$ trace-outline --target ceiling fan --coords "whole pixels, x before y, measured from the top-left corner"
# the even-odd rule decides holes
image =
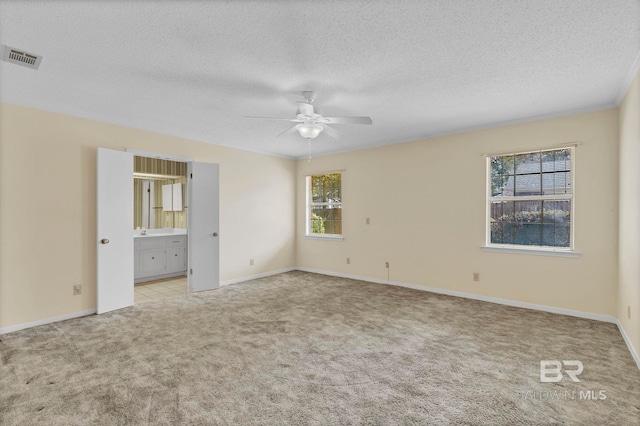
[[[298,102],[299,106],[298,113],[295,118],[256,117],[246,116],[243,118],[256,119],[261,119],[287,121],[300,123],[276,136],[278,137],[284,135],[294,133],[296,130],[304,139],[312,139],[317,137],[321,132],[325,132],[327,135],[337,139],[341,138],[344,134],[328,125],[335,124],[372,124],[372,120],[369,116],[349,117],[327,117],[323,116],[316,110],[312,104],[315,100],[315,96],[314,92],[308,91],[301,92],[306,100],[303,102]]]

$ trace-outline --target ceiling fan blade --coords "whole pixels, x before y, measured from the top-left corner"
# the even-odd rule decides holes
[[[289,134],[296,132],[297,128],[295,127],[298,125],[296,125],[285,131],[277,135],[276,137],[279,137],[284,135]]]
[[[298,122],[302,122],[298,119],[296,118],[286,118],[266,117],[260,117],[248,116],[244,116],[244,118],[251,119],[259,119],[276,120],[285,121]]]
[[[325,124],[323,126],[323,133],[325,133],[329,136],[335,139],[342,140],[340,139],[344,139],[348,136],[346,134],[335,129]]]
[[[313,116],[314,114],[314,109],[313,105],[310,104],[305,102],[298,102],[299,106],[299,111],[300,109],[301,114],[308,116]]]
[[[335,124],[372,124],[372,119],[369,117],[360,116],[362,117],[322,117],[324,118],[320,121],[324,123]]]

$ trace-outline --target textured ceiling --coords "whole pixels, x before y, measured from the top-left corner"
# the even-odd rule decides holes
[[[322,134],[310,143],[312,155],[383,145],[539,117],[615,106],[627,84],[640,50],[640,0],[524,0],[344,1],[0,1],[0,43],[45,56],[38,71],[0,62],[0,100],[8,102],[249,150],[293,157],[307,156],[307,141],[295,134],[275,138],[291,124],[243,119],[243,115],[294,117],[301,90],[317,91],[316,105],[326,115],[369,115],[374,125],[335,125],[349,137],[339,141]]]

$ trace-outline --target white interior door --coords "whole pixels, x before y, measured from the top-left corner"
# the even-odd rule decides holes
[[[219,288],[219,239],[218,235],[219,217],[219,166],[215,164],[191,162],[188,166],[189,183],[188,212],[189,219],[188,226],[189,290],[193,292]]]
[[[134,301],[134,291],[133,287],[134,277],[133,207],[133,154],[127,152],[98,148],[97,157],[97,314],[103,313],[133,305]]]

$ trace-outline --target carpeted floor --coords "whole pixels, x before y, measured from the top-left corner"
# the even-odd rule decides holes
[[[416,424],[512,425],[517,424],[640,425],[640,373],[615,325],[394,287],[300,272],[291,272],[206,292],[146,303],[112,313],[66,321],[0,336],[0,425],[64,425],[263,424],[271,425],[338,424],[405,425]],[[578,384],[566,376],[560,383],[540,383],[540,360],[580,360],[585,367]],[[584,399],[588,395],[607,399]]]

